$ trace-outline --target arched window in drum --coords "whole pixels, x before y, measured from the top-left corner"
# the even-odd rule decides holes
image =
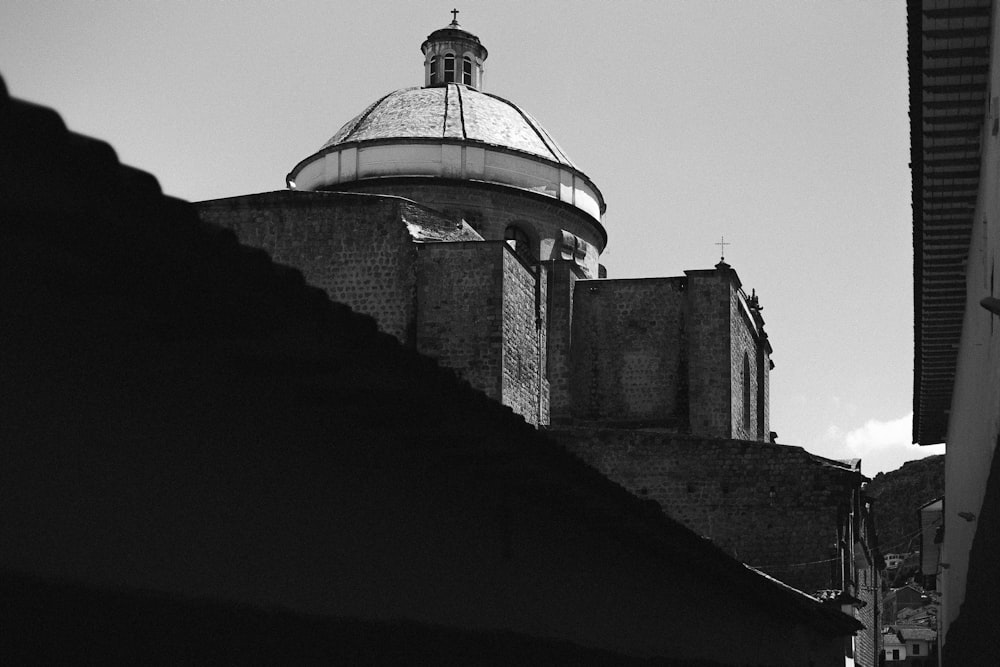
[[[431,57],[430,61],[430,65],[429,80],[430,85],[435,85],[439,83],[440,79],[438,70],[439,60],[437,55]]]
[[[468,56],[463,57],[463,83],[467,85],[472,85],[473,81],[473,66],[471,58]]]
[[[527,262],[531,263],[535,262],[532,250],[532,244],[530,238],[522,228],[516,225],[511,225],[506,228],[504,238],[508,245],[523,259]]]
[[[444,83],[451,83],[455,82],[455,56],[452,54],[446,54],[444,60]]]

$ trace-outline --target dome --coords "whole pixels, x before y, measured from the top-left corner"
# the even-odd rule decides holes
[[[342,127],[314,153],[298,163],[286,177],[289,189],[317,191],[345,191],[407,198],[466,222],[486,241],[505,240],[518,246],[518,253],[540,260],[573,260],[586,278],[599,276],[599,256],[608,242],[603,220],[606,206],[600,190],[572,161],[552,137],[531,115],[509,100],[483,91],[487,51],[477,36],[458,25],[457,10],[452,10],[453,19],[449,26],[433,31],[419,47],[423,57],[424,86],[393,91],[375,101]]]
[[[446,139],[486,144],[499,148],[526,153],[576,169],[570,159],[538,122],[511,101],[457,84],[448,84],[443,86],[405,89],[390,93],[368,107],[365,111],[343,126],[320,150],[347,143],[402,138]]]
[[[288,175],[289,186],[302,190],[343,189],[343,184],[372,178],[435,177],[480,181],[546,195],[580,209],[599,223],[606,207],[599,189],[582,173],[548,133],[532,116],[510,101],[459,83],[441,85],[409,88],[387,94],[342,127],[318,151],[296,165]]]

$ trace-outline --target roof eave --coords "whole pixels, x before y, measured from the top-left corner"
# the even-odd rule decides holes
[[[945,440],[965,304],[965,265],[974,219],[979,183],[980,149],[987,99],[992,8],[992,0],[966,0],[945,6],[934,0],[908,0],[907,9],[914,264],[914,336],[913,443],[936,444]]]

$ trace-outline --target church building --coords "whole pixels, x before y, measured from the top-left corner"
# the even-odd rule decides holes
[[[735,270],[723,260],[711,268],[685,271],[682,276],[633,279],[610,279],[599,258],[610,240],[604,195],[535,118],[516,104],[483,89],[487,48],[455,20],[422,42],[424,85],[390,92],[363,109],[287,174],[287,189],[196,203],[201,219],[234,231],[241,243],[266,250],[275,261],[293,266],[334,300],[373,317],[381,330],[452,371],[474,388],[504,405],[595,469],[738,559],[794,587],[845,608],[868,628],[849,649],[860,665],[874,665],[879,651],[875,610],[881,561],[858,460],[833,461],[775,441],[768,410],[772,350],[756,293],[747,294]]]
[[[712,269],[688,271],[681,277],[609,280],[599,258],[608,243],[605,200],[600,190],[534,118],[518,105],[483,89],[487,48],[455,20],[430,34],[422,44],[424,85],[391,92],[370,104],[288,172],[286,190],[198,203],[201,218],[235,230],[241,242],[264,248],[277,260],[298,267],[310,283],[325,288],[332,298],[376,318],[381,329],[447,367],[536,426],[606,426],[657,429],[700,436],[769,442],[768,385],[772,353],[757,297],[746,294],[734,269],[722,261]]]

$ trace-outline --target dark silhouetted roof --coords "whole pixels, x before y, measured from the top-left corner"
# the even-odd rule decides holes
[[[664,567],[727,589],[753,605],[831,635],[851,634],[862,626],[854,619],[754,572],[664,514],[655,502],[639,499],[591,468],[513,413],[388,334],[379,333],[373,319],[331,301],[322,290],[306,285],[299,271],[274,263],[265,252],[240,245],[233,233],[201,221],[189,203],[163,195],[154,176],[121,164],[109,144],[69,132],[55,111],[11,98],[0,80],[0,179],[5,194],[0,202],[0,245],[10,261],[0,263],[8,288],[31,287],[26,276],[47,276],[25,270],[43,259],[71,275],[74,270],[96,275],[121,304],[136,304],[134,309],[112,311],[146,335],[180,339],[222,350],[235,346],[254,356],[256,366],[282,373],[310,373],[325,389],[316,401],[326,400],[338,418],[347,419],[337,396],[385,416],[384,405],[393,405],[389,429],[415,426],[462,435],[420,439],[420,461],[474,484],[483,493],[502,492],[524,504],[524,509],[554,507],[586,526],[661,560]]]

